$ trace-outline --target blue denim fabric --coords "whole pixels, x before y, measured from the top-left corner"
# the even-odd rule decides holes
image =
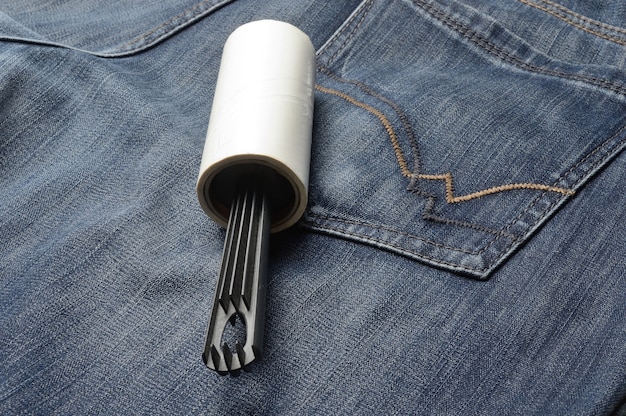
[[[0,7],[0,414],[478,414],[626,414],[626,182],[624,178],[626,129],[626,10],[621,1],[545,0],[291,0],[47,2],[16,0]],[[220,377],[203,367],[201,354],[225,233],[201,212],[194,189],[223,42],[237,26],[262,17],[288,21],[308,33],[319,52],[309,209],[297,228],[272,236],[264,357],[240,378]]]

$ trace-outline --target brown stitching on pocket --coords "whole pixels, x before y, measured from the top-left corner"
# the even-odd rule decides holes
[[[486,189],[465,195],[459,196],[454,196],[453,178],[450,172],[441,175],[418,174],[414,176],[419,179],[434,180],[442,180],[445,182],[446,194],[446,201],[449,203],[455,203],[464,202],[492,194],[508,191],[525,189],[528,190],[540,190],[559,193],[570,196],[575,192],[568,189],[547,185],[532,183],[516,183],[497,186]]]
[[[414,167],[412,171],[421,171],[420,162],[419,149],[414,131],[410,121],[400,106],[391,100],[375,91],[364,83],[354,80],[343,78],[333,72],[327,67],[319,63],[316,68],[321,72],[333,79],[339,82],[356,86],[367,94],[383,102],[391,107],[397,115],[410,142],[411,149],[414,155],[413,160]]]
[[[438,180],[444,181],[446,190],[445,194],[447,203],[452,204],[465,202],[485,196],[493,194],[516,190],[539,190],[559,193],[570,196],[574,194],[574,191],[568,189],[536,183],[517,183],[501,185],[474,192],[466,195],[456,196],[454,194],[453,177],[451,173],[439,174],[426,174],[414,173],[409,169],[397,136],[391,123],[382,112],[367,104],[362,102],[343,92],[321,86],[317,83],[315,87],[317,91],[337,96],[360,108],[365,110],[377,117],[385,129],[390,139],[402,176],[411,179]]]
[[[626,35],[626,30],[619,27],[613,26],[587,17],[565,7],[557,3],[547,0],[538,0],[536,3],[530,0],[517,0],[522,3],[547,13],[579,29],[609,41],[626,46],[626,40],[606,34],[590,27],[591,25],[601,29],[619,34]],[[579,23],[573,19],[577,19],[589,25],[588,27]],[[541,5],[537,3],[542,3],[548,6]]]
[[[391,123],[383,113],[373,107],[354,98],[340,91],[324,87],[316,83],[315,89],[320,92],[337,96],[360,108],[365,110],[376,116],[383,125],[390,139],[398,163],[403,176],[408,178],[412,177],[413,173],[409,168],[402,151],[395,131]]]
[[[421,216],[426,220],[448,225],[459,226],[498,236],[499,237],[505,237],[514,240],[519,239],[519,237],[510,233],[499,230],[493,229],[480,225],[464,221],[442,217],[433,214],[435,207],[436,196],[419,190],[411,190],[414,192],[425,197],[426,199],[426,206]]]
[[[620,140],[616,144],[611,142],[626,130],[626,125],[624,125],[600,145],[570,168],[567,172],[560,176],[560,180],[565,180],[570,174],[581,166],[595,154],[601,151],[612,152],[611,148],[619,147],[623,143],[625,139]],[[544,191],[541,195],[537,196],[528,207],[506,226],[503,231],[508,230],[519,221],[545,197],[547,191]],[[537,224],[542,222],[558,204],[563,200],[559,198],[546,207],[543,212],[534,223]],[[509,254],[509,249],[517,242],[513,241],[504,251],[490,263],[496,264]],[[606,161],[606,157],[595,162],[587,172],[592,172]],[[483,250],[487,250],[496,240],[492,240]],[[524,237],[520,237],[521,242]],[[523,234],[527,234],[526,230]]]

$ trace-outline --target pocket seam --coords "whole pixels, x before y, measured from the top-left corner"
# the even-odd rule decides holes
[[[331,56],[327,61],[329,65],[344,49],[349,42],[355,35],[358,31],[372,7],[375,0],[364,0],[360,5],[356,7],[353,13],[325,43],[319,49],[316,54],[319,57],[325,53],[326,49],[335,43],[353,23],[356,18],[360,16],[358,23],[352,29],[344,41]]]
[[[598,37],[621,45],[626,47],[626,39],[620,38],[615,36],[626,36],[626,29],[604,23],[578,13],[555,2],[548,0],[518,0],[519,2],[547,13],[564,22],[572,26]],[[594,26],[609,32],[613,32],[614,36],[602,32],[593,28]],[[577,22],[576,19],[584,23]]]
[[[525,61],[496,45],[477,32],[454,19],[441,10],[436,7],[426,0],[410,0],[415,6],[420,8],[435,19],[439,21],[449,28],[488,53],[503,61],[521,69],[536,73],[584,83],[613,92],[622,96],[626,96],[626,86],[601,78],[593,76],[576,74],[566,72],[554,69],[547,68]]]
[[[136,53],[157,44],[209,14],[218,9],[236,0],[203,0],[157,26],[123,44],[113,48],[109,52],[105,53],[106,57],[113,57],[124,56]]]
[[[310,223],[309,227],[314,230],[317,229],[321,231],[333,231],[341,235],[354,237],[358,240],[362,240],[380,244],[385,248],[389,248],[409,256],[429,261],[437,265],[450,267],[458,271],[463,271],[467,273],[479,273],[481,276],[494,266],[491,262],[487,263],[484,267],[475,267],[452,262],[441,258],[433,257],[417,251],[413,251],[402,246],[386,240],[347,230],[330,226],[325,226],[318,224]],[[452,250],[461,253],[480,257],[492,244],[496,239],[479,251],[474,253],[458,248],[448,247],[442,244],[433,242],[408,233],[380,227],[365,222],[361,223],[353,220],[348,221],[334,216],[324,216],[309,212],[308,216],[330,221],[333,222],[340,222],[348,224],[362,225],[371,228],[397,233],[406,237],[417,240],[429,245],[447,250]],[[518,241],[514,240],[506,246],[509,247]],[[508,248],[504,254],[509,254]]]
[[[321,214],[310,212],[307,215],[324,220],[340,222],[346,224],[357,225],[375,228],[376,229],[386,231],[412,239],[420,241],[431,246],[470,255],[481,255],[489,248],[491,244],[488,244],[478,250],[469,250],[444,244],[421,237],[415,235],[405,231],[395,229],[384,225],[374,224],[362,220],[341,218],[335,215]],[[512,235],[500,235],[515,242],[519,239]],[[376,240],[382,243],[384,240]],[[361,235],[355,233],[352,235]],[[432,260],[436,260],[433,257]]]

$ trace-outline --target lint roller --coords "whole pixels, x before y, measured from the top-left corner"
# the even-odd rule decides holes
[[[203,354],[205,365],[221,374],[236,374],[260,356],[263,340],[268,243],[269,233],[284,230],[297,222],[304,212],[307,203],[313,109],[313,95],[315,72],[315,50],[308,36],[291,24],[269,20],[262,20],[242,25],[230,35],[224,47],[196,189],[200,204],[209,216],[227,229],[221,268]],[[245,333],[245,342],[238,340],[231,346],[224,338],[224,330],[229,322]]]

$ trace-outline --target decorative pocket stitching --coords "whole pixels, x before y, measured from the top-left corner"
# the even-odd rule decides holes
[[[564,181],[573,182],[571,186],[575,189],[582,185],[584,181],[605,163],[615,156],[618,151],[621,151],[626,143],[626,137],[616,141],[619,136],[626,132],[626,125],[624,125],[601,144],[595,148],[581,159],[566,172],[560,176],[559,182]],[[546,192],[534,199],[530,205],[505,227],[504,230],[509,230],[536,206],[542,199]],[[587,167],[585,167],[588,161],[594,158],[599,153],[609,156],[600,156],[597,160]],[[575,172],[581,170],[588,175],[581,175],[581,172]],[[550,207],[543,211],[550,211]],[[570,180],[570,175],[575,177]],[[559,201],[555,201],[552,205],[556,204]]]
[[[403,177],[413,180],[433,180],[444,181],[445,187],[446,203],[451,204],[460,203],[499,193],[518,190],[530,190],[543,191],[542,195],[549,192],[570,196],[575,195],[573,190],[557,186],[558,181],[553,185],[548,185],[536,183],[513,183],[492,187],[465,195],[455,196],[453,188],[453,177],[451,173],[439,174],[427,174],[409,170],[404,153],[401,148],[397,134],[392,124],[384,113],[368,104],[364,103],[344,92],[322,86],[318,84],[314,87],[319,92],[336,96],[374,115],[382,124],[387,134]],[[423,214],[423,218],[437,222],[469,228],[500,237],[504,237],[516,242],[520,237],[504,230],[510,229],[512,224],[518,221],[523,215],[517,218],[503,230],[496,230],[480,225],[469,222],[440,217],[433,214],[435,196],[411,188],[410,189],[430,200]],[[376,98],[381,98],[380,94],[374,94],[370,89],[360,82],[341,79],[323,66],[319,66],[320,71],[340,82],[344,82],[356,85]],[[387,99],[383,100],[388,103],[397,111],[403,114],[398,105]],[[472,254],[481,254],[491,245],[489,244],[481,250],[472,252]],[[446,248],[458,251],[465,251],[462,249],[446,246]],[[428,240],[420,239],[425,243],[433,245]],[[398,233],[397,230],[387,230]],[[532,204],[526,211],[532,208]],[[347,223],[347,220],[340,220]]]
[[[396,160],[403,176],[409,179],[443,180],[446,185],[446,203],[460,203],[498,193],[523,189],[542,191],[521,213],[500,230],[495,230],[472,223],[437,217],[432,214],[434,202],[432,195],[421,194],[429,199],[423,217],[428,220],[466,227],[494,235],[482,248],[473,251],[447,245],[421,238],[406,232],[367,222],[310,212],[306,215],[311,221],[315,218],[322,223],[309,222],[308,226],[313,229],[331,232],[391,249],[397,252],[450,268],[457,271],[477,274],[483,278],[511,253],[513,248],[523,242],[533,230],[537,227],[561,205],[596,171],[611,160],[626,144],[626,138],[618,139],[626,130],[626,126],[622,127],[581,159],[551,185],[532,183],[509,184],[494,187],[460,196],[454,196],[452,177],[451,173],[434,175],[410,171],[403,152],[400,146],[398,136],[392,124],[384,113],[344,92],[317,84],[316,91],[338,97],[372,114],[380,121],[388,135],[396,156]],[[483,267],[474,267],[451,262],[444,259],[413,251],[391,241],[333,226],[332,223],[361,226],[402,236],[435,247],[475,256],[484,256],[501,237],[507,239],[508,243],[496,249],[499,253],[485,263]],[[349,83],[356,86],[366,93],[388,104],[397,112],[403,113],[399,106],[387,98],[381,96],[360,82],[341,78],[322,65],[318,65],[319,71],[339,82]],[[520,222],[530,223],[521,234],[509,231]],[[547,198],[548,194],[562,194],[556,199]],[[556,185],[560,183],[569,183],[570,189]],[[533,218],[529,220],[523,218],[529,215]],[[542,207],[541,203],[548,204]]]
[[[384,127],[388,135],[394,151],[402,176],[411,179],[436,180],[445,182],[445,194],[446,202],[450,204],[465,202],[485,196],[508,191],[521,190],[539,190],[549,192],[554,192],[569,196],[573,195],[575,191],[561,187],[536,183],[517,183],[505,184],[473,192],[469,194],[457,196],[454,195],[453,175],[449,172],[442,174],[429,174],[411,171],[408,167],[404,154],[400,146],[397,135],[391,123],[382,112],[367,104],[360,101],[346,93],[319,85],[316,85],[316,89],[320,92],[337,96],[360,108],[369,112],[378,118]],[[327,68],[322,70],[328,74],[330,72]],[[354,81],[346,81],[346,82],[359,85]],[[341,80],[341,78],[335,76],[334,79]],[[391,102],[391,100],[387,99],[385,101]]]

